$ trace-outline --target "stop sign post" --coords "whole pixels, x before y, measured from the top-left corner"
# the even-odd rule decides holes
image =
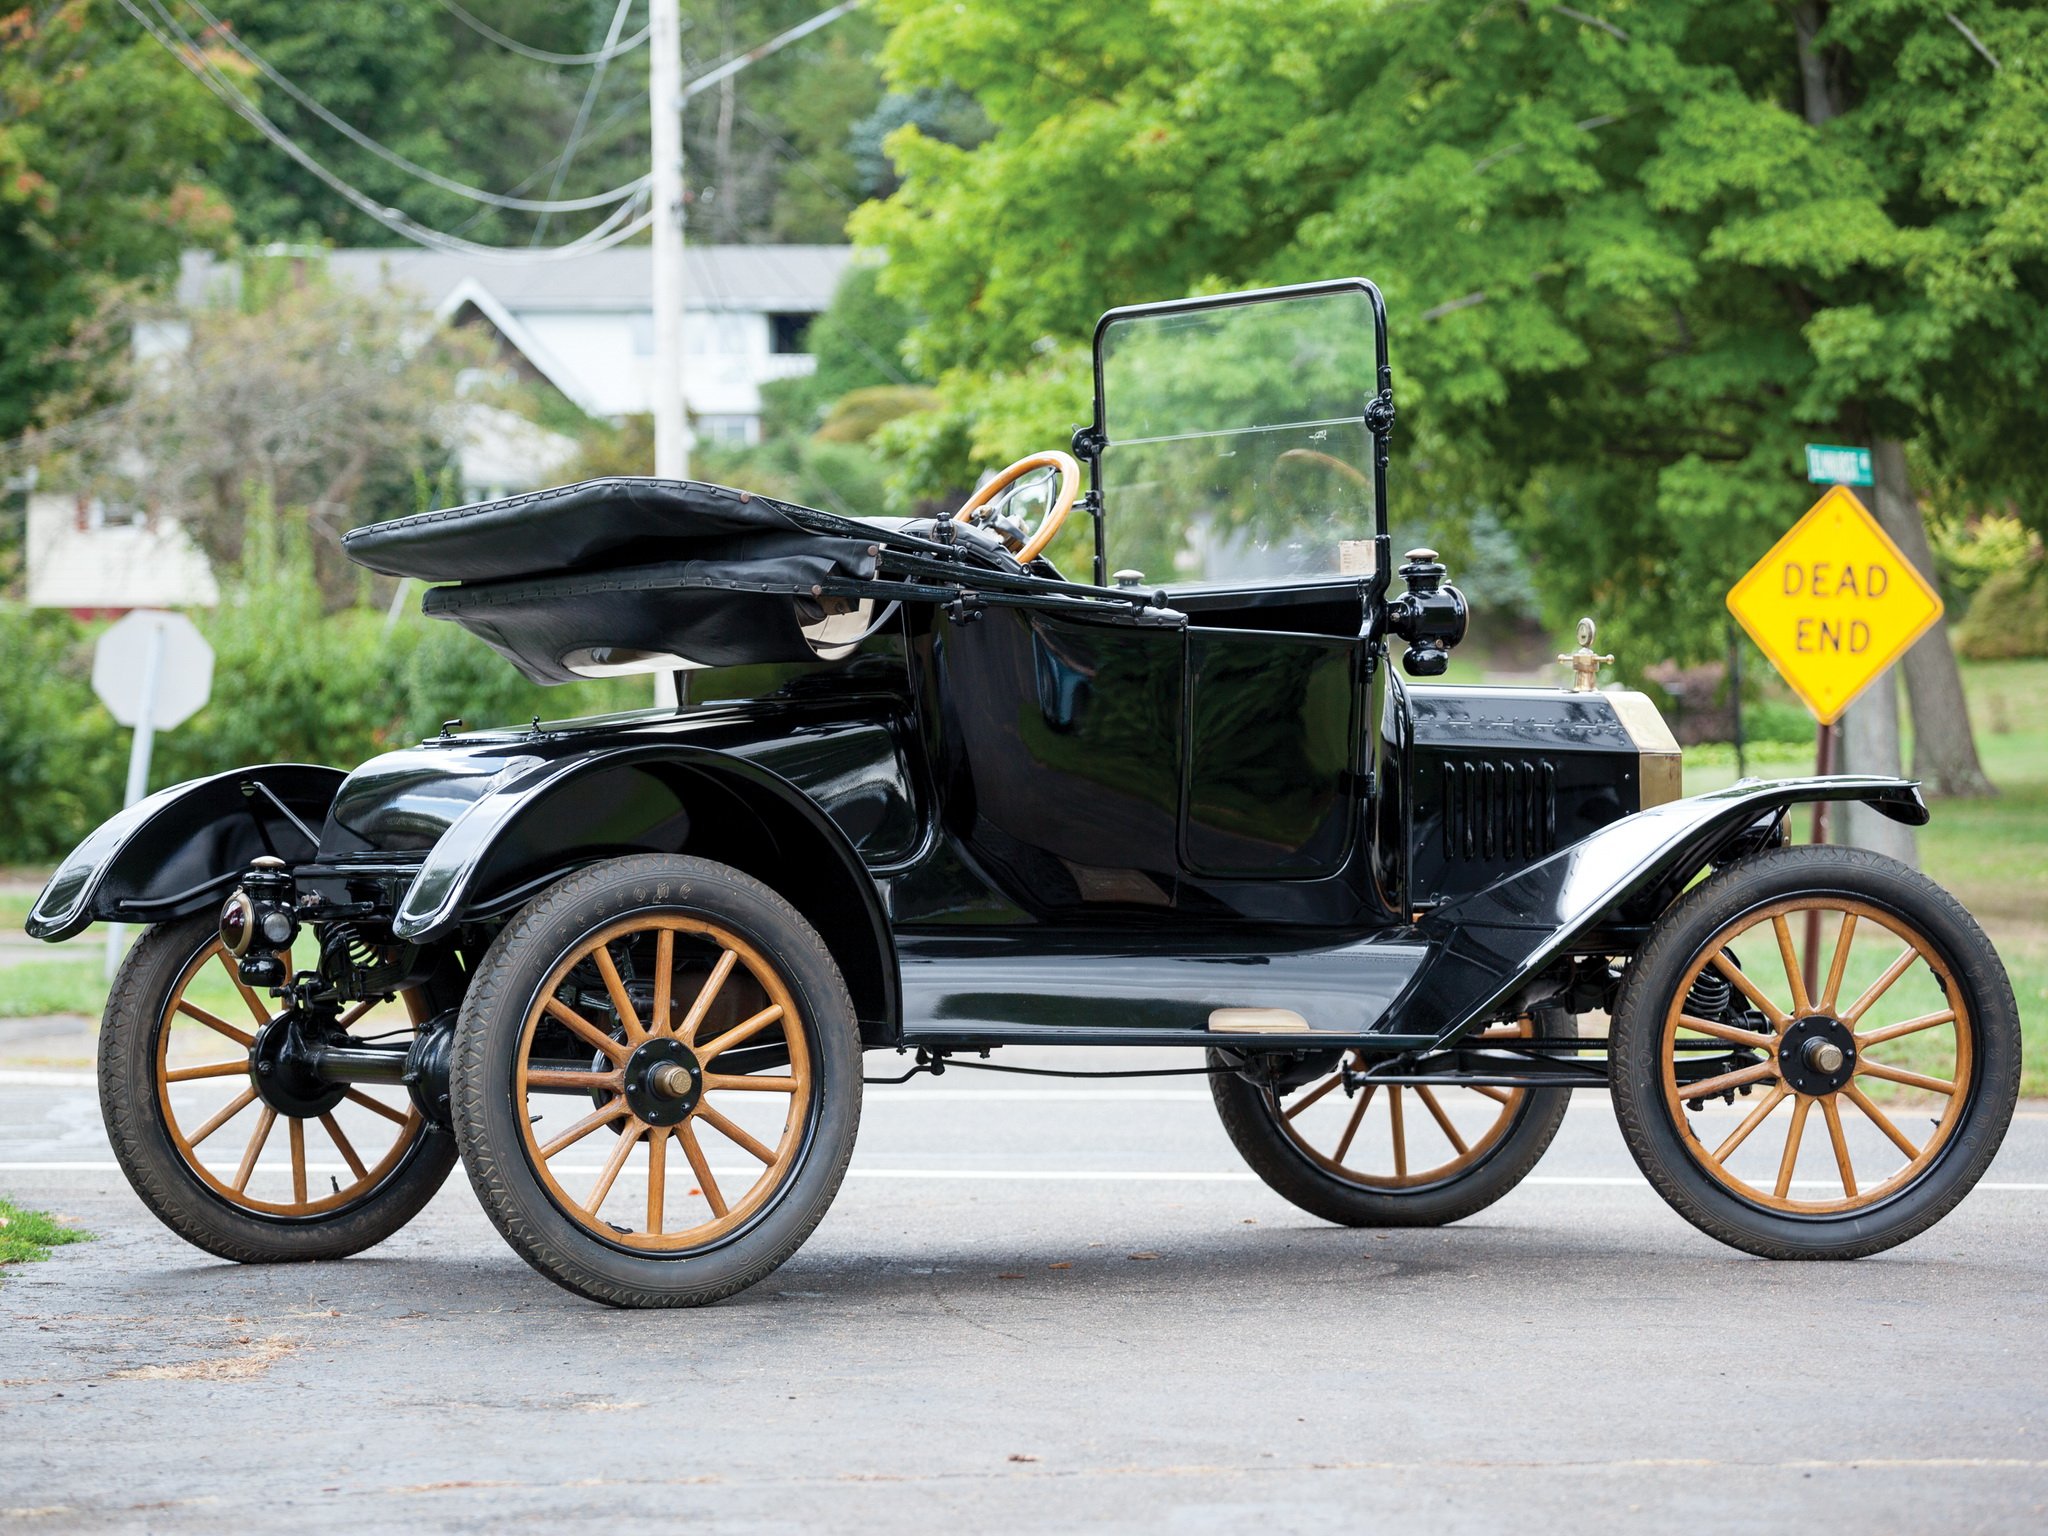
[[[209,698],[214,659],[212,650],[195,626],[181,614],[151,610],[134,610],[108,629],[96,645],[92,675],[92,688],[120,724],[134,729],[123,805],[132,805],[145,795],[155,731],[174,728],[202,708]],[[120,950],[121,925],[109,925],[106,967],[110,980]]]

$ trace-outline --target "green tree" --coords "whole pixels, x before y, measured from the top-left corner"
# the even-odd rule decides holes
[[[1804,504],[1800,444],[1819,435],[1872,443],[1889,480],[1878,509],[1898,528],[1918,527],[1899,443],[1918,441],[1947,475],[1996,464],[1995,445],[2039,441],[2037,380],[2048,359],[2048,133],[2041,86],[2048,18],[2038,7],[1983,3],[1962,15],[1925,0],[1838,0],[1833,5],[1611,0],[1597,6],[1296,4],[1283,28],[1257,0],[1159,0],[1110,8],[1057,0],[896,1],[884,65],[895,90],[958,85],[981,103],[994,135],[968,150],[901,129],[888,142],[905,184],[856,218],[857,235],[890,252],[884,283],[925,316],[908,347],[966,407],[1073,385],[1070,350],[1109,303],[1359,271],[1379,280],[1391,306],[1403,435],[1400,494],[1505,508],[1528,549],[1555,617],[1591,604],[1636,661],[1711,656],[1722,642],[1721,593]],[[1913,677],[1922,770],[1951,792],[1981,786],[1951,662],[1944,676]],[[966,434],[985,463],[1023,446],[978,428]],[[1050,407],[1006,413],[1013,423],[1051,419]]]
[[[224,241],[231,223],[228,208],[210,186],[203,169],[219,156],[228,138],[222,115],[183,69],[100,0],[67,0],[0,14],[0,439],[12,438],[33,424],[51,395],[83,390],[126,337],[90,324],[113,292],[170,278],[182,248]]]

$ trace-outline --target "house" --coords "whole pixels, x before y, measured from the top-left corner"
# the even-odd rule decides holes
[[[25,535],[26,601],[30,606],[68,609],[81,618],[109,616],[137,608],[211,607],[218,603],[218,587],[205,555],[182,526],[149,512],[108,506],[95,497],[31,489],[27,498]]]
[[[615,418],[651,412],[654,370],[651,252],[647,246],[623,246],[573,257],[513,264],[416,249],[339,249],[316,255],[331,278],[366,290],[387,287],[415,296],[423,310],[448,323],[485,325],[499,338],[514,364],[545,380],[592,417]],[[762,384],[812,373],[816,362],[804,349],[808,325],[825,308],[852,257],[852,247],[805,245],[699,246],[685,248],[684,379],[693,430],[701,437],[748,443],[759,441]],[[232,299],[239,271],[203,253],[189,253],[183,263],[177,291],[181,309]],[[140,346],[178,344],[168,336],[161,343],[139,338]]]

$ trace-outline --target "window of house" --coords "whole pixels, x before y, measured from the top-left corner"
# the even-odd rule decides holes
[[[808,351],[808,331],[816,315],[809,312],[769,313],[772,353],[780,355],[803,354]]]

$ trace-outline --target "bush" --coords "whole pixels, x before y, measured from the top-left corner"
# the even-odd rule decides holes
[[[0,719],[0,863],[42,863],[58,858],[120,804],[128,740],[90,690],[91,649],[82,626],[62,611],[12,609],[0,612]]]
[[[2048,580],[2039,561],[2000,571],[1986,579],[1953,639],[1960,655],[1977,660],[2048,657]]]

